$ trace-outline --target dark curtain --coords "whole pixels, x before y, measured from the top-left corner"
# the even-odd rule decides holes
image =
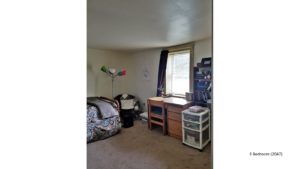
[[[166,72],[167,62],[168,56],[168,52],[169,54],[168,50],[165,50],[161,51],[159,66],[158,75],[157,90],[157,94],[155,95],[160,96],[161,90],[165,88],[164,83]]]

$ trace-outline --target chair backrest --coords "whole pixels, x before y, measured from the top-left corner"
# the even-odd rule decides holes
[[[165,115],[165,111],[164,102],[162,101],[148,100],[148,103],[149,107],[147,107],[151,110],[149,110],[150,116],[153,114],[155,114],[155,116],[159,115],[162,117],[159,117],[164,119]]]

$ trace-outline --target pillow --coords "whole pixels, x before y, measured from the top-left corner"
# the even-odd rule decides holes
[[[120,100],[121,104],[121,109],[126,110],[135,108],[134,107],[134,99],[130,99],[126,100]]]

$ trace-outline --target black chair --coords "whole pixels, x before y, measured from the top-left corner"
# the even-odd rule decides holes
[[[122,123],[124,128],[132,127],[134,125],[133,121],[136,117],[136,114],[135,107],[138,106],[138,102],[134,95],[127,94],[119,94],[121,95],[117,95],[114,99],[118,101],[120,106],[120,115]]]

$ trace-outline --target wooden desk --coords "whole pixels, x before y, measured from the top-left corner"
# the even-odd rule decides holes
[[[186,99],[171,97],[166,98],[158,97],[153,97],[148,99],[148,118],[150,113],[149,111],[152,104],[153,103],[161,102],[163,102],[164,107],[167,111],[166,115],[167,127],[168,135],[172,137],[174,137],[178,139],[182,139],[182,125],[181,112],[191,106],[192,102],[188,101],[184,100]]]

